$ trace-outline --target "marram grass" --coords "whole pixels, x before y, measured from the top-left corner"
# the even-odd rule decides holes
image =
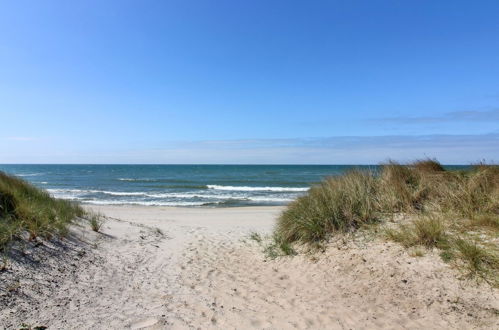
[[[421,214],[434,213],[442,217],[452,217],[483,220],[473,222],[477,225],[484,224],[492,228],[496,228],[496,220],[499,215],[499,168],[494,166],[480,166],[465,172],[456,172],[446,171],[435,161],[426,160],[423,167],[418,164],[422,162],[406,165],[401,165],[393,162],[383,165],[379,173],[364,171],[351,171],[343,175],[329,178],[318,185],[311,188],[307,194],[291,203],[278,220],[276,231],[286,241],[307,243],[326,239],[331,234],[353,230],[364,224],[375,222],[397,213]],[[430,161],[436,164],[429,165]]]
[[[301,241],[306,242],[312,242],[324,240],[330,234],[337,231],[346,231],[355,228],[364,223],[376,221],[378,217],[374,196],[376,192],[376,180],[373,175],[367,172],[353,171],[342,176],[329,178],[317,186],[311,188],[308,194],[291,203],[278,220],[276,231],[284,241],[289,242]]]
[[[23,180],[0,171],[0,250],[5,250],[11,242],[24,236],[31,240],[41,237],[49,239],[55,236],[63,236],[67,234],[68,226],[75,218],[85,216],[85,211],[80,206],[70,201],[52,198],[46,191],[37,188]]]
[[[457,260],[468,269],[470,274],[477,274],[498,285],[497,277],[490,275],[499,273],[498,245],[493,243],[499,232],[499,167],[481,164],[464,171],[447,171],[435,160],[423,160],[405,165],[392,162],[382,165],[379,172],[361,171],[351,171],[343,175],[332,177],[311,188],[307,194],[291,203],[278,219],[274,234],[277,238],[275,246],[285,246],[287,250],[292,249],[291,244],[304,244],[312,246],[318,243],[323,242],[336,233],[353,231],[365,225],[381,223],[397,214],[402,214],[413,220],[384,230],[385,236],[411,249],[434,248],[441,249],[444,261]],[[471,229],[480,231],[481,235],[470,235]]]

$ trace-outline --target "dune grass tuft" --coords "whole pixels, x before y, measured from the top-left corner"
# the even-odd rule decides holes
[[[441,246],[447,241],[447,236],[444,224],[440,218],[432,216],[421,216],[414,220],[408,224],[401,225],[396,229],[391,228],[386,230],[386,235],[392,240],[400,243],[405,247],[423,246],[429,248]]]
[[[422,159],[424,160],[419,160],[412,163],[411,166],[415,169],[420,172],[441,172],[445,171],[445,168],[435,159]]]
[[[442,252],[444,260],[448,262],[454,261],[466,271],[466,275],[471,278],[477,278],[482,279],[495,286],[499,286],[499,253],[498,248],[478,241],[475,239],[468,237],[465,238],[457,237]]]
[[[475,227],[488,229],[492,230],[497,231],[499,232],[499,217],[498,215],[490,214],[479,214],[470,219],[469,224],[470,227]]]
[[[0,249],[5,250],[10,243],[24,235],[27,234],[28,240],[33,240],[39,237],[50,239],[55,236],[63,236],[67,234],[68,228],[68,224],[75,218],[84,216],[85,212],[80,206],[70,201],[52,198],[46,191],[39,189],[19,178],[0,172]]]
[[[87,212],[86,218],[87,218],[90,224],[92,230],[99,233],[105,221],[105,219],[103,215],[99,213],[91,212]]]
[[[388,215],[400,213],[420,215],[434,213],[442,217],[461,217],[473,220],[476,225],[496,227],[499,210],[499,169],[494,166],[483,166],[464,172],[447,172],[436,160],[425,160],[406,165],[390,162],[381,167],[380,173],[352,171],[343,175],[329,178],[309,190],[308,194],[291,203],[278,220],[276,231],[283,239],[289,242],[299,241],[306,243],[323,240],[335,232],[353,230],[364,224],[374,223]],[[414,223],[414,230],[440,229],[438,220],[421,219]],[[425,231],[417,234],[424,235]]]
[[[290,204],[288,208],[279,219],[276,230],[281,240],[290,243],[295,241],[312,242],[324,240],[328,234],[337,231],[347,231],[357,228],[364,223],[373,222],[377,220],[375,201],[373,198],[375,190],[375,180],[371,174],[358,171],[352,171],[343,176],[328,179],[317,186],[310,189],[309,193]]]
[[[250,233],[249,238],[254,241],[258,243],[261,243],[263,239],[261,235],[257,232],[254,232],[254,231]]]
[[[278,234],[274,233],[270,238],[270,242],[265,245],[264,252],[266,256],[272,259],[281,256],[292,256],[297,254],[296,250],[293,248],[291,243],[284,239]]]
[[[409,250],[409,255],[413,257],[423,257],[425,255],[425,251],[424,247],[419,246],[415,246]]]
[[[291,203],[278,219],[274,234],[276,243],[273,248],[283,246],[289,250],[295,243],[311,245],[326,241],[334,233],[352,231],[366,225],[373,226],[400,213],[412,221],[397,224],[383,231],[388,238],[414,250],[437,248],[442,251],[441,255],[444,260],[459,259],[478,274],[486,274],[499,271],[499,267],[492,251],[475,242],[476,235],[461,235],[473,228],[483,229],[487,233],[479,237],[486,244],[499,234],[499,167],[484,164],[480,164],[463,171],[448,171],[434,159],[426,159],[404,165],[391,161],[381,166],[379,172],[361,171],[352,171],[340,176],[332,177],[311,188],[307,194]]]

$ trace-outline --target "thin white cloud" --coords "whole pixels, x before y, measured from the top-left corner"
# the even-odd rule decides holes
[[[408,136],[370,136],[366,137],[348,136],[316,138],[224,140],[196,141],[183,141],[163,143],[155,148],[119,149],[81,150],[76,146],[69,148],[58,148],[56,144],[44,144],[42,148],[28,144],[21,148],[17,145],[0,147],[0,163],[94,163],[177,164],[376,164],[391,159],[406,161],[428,157],[436,158],[445,164],[467,164],[483,160],[490,162],[499,161],[499,133],[478,135],[430,135]]]
[[[377,118],[367,119],[371,122],[388,122],[392,123],[414,125],[414,124],[437,123],[460,122],[482,122],[499,121],[499,108],[486,111],[471,110],[465,111],[459,111],[449,112],[439,116],[407,116],[393,117]]]
[[[176,143],[172,142],[160,148],[155,149],[130,151],[127,157],[138,159],[142,162],[177,163],[231,163],[260,164],[264,163],[323,164],[375,164],[390,158],[405,161],[428,157],[435,157],[448,164],[466,164],[484,159],[490,161],[499,160],[499,133],[480,135],[432,135],[410,136],[381,136],[359,137],[352,136],[298,139],[273,139],[205,141]]]

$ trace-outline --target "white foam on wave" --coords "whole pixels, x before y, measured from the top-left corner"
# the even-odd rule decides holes
[[[146,196],[148,195],[142,192],[123,192],[105,191],[96,191],[97,193],[101,193],[110,195],[121,196]]]
[[[49,192],[59,193],[62,192],[91,192],[96,190],[91,190],[73,189],[65,189],[49,188],[50,189],[45,189]]]
[[[192,199],[190,198],[210,199],[219,201],[234,200],[248,201],[263,202],[289,202],[295,199],[291,197],[282,197],[260,196],[237,195],[219,194],[195,194],[197,193],[189,194],[182,194],[172,193],[170,194],[147,194],[151,197],[162,198],[185,198]]]
[[[211,185],[206,186],[210,189],[218,190],[235,191],[262,191],[285,192],[304,192],[309,190],[309,188],[295,187],[259,187],[237,186],[231,186]]]
[[[119,181],[127,181],[131,182],[138,181],[148,181],[153,182],[158,180],[146,178],[118,178]]]
[[[285,203],[286,202],[290,202],[294,200],[293,198],[285,198],[269,197],[265,197],[251,196],[253,197],[248,197],[248,200],[252,201],[261,202],[281,202]]]
[[[43,173],[28,173],[26,174],[16,174],[17,176],[24,177],[39,176],[45,174]]]
[[[147,194],[143,192],[120,192],[112,191],[96,190],[68,189],[48,189],[46,190],[50,193],[61,195],[68,194],[72,195],[79,194],[100,193],[119,196],[147,196]]]
[[[230,195],[207,194],[193,193],[156,193],[158,194],[153,193],[149,193],[145,195],[148,197],[157,198],[194,198],[215,199],[224,199],[233,198],[236,196]]]
[[[82,200],[80,201],[86,204],[101,205],[132,205],[155,206],[202,206],[211,204],[204,201],[191,202],[185,201],[173,201],[169,202],[163,201],[128,201],[106,200]],[[249,198],[245,199],[232,199],[235,200],[242,200],[264,202],[290,202],[293,200],[291,199],[267,198],[263,199],[253,198]],[[222,204],[228,200],[226,199],[223,199],[213,202],[215,204]]]
[[[47,189],[47,191],[55,197],[70,200],[79,201],[84,203],[100,205],[133,205],[156,206],[200,206],[212,203],[219,204],[229,201],[241,201],[265,203],[288,203],[294,200],[297,194],[292,194],[261,196],[253,196],[235,191],[230,194],[222,194],[214,193],[210,194],[196,192],[178,193],[159,193],[137,192],[123,192],[87,189]],[[123,198],[116,199],[96,198],[88,195],[95,193],[113,196],[119,196]],[[262,189],[268,187],[250,187],[253,188]]]
[[[133,205],[154,206],[201,206],[205,204],[205,202],[171,202],[149,201],[126,201],[104,200],[91,200],[87,201],[82,201],[87,204],[102,205]]]
[[[140,196],[154,198],[195,198],[218,199],[222,199],[233,198],[238,197],[233,195],[213,194],[187,193],[159,193],[137,192],[121,192],[113,191],[97,190],[65,189],[47,189],[47,191],[57,197],[64,196],[72,197],[85,195],[90,194],[98,193],[116,196]]]
[[[74,189],[46,189],[46,191],[50,193],[53,196],[59,198],[66,198],[73,197],[82,193],[83,192],[82,190]]]

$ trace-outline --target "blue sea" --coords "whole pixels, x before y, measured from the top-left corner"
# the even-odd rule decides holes
[[[310,187],[328,176],[339,175],[354,167],[376,169],[376,166],[323,165],[0,165],[0,170],[20,177],[47,191],[55,197],[91,204],[109,204],[124,205],[128,204],[169,206],[216,207],[262,205],[284,205],[305,193]]]

